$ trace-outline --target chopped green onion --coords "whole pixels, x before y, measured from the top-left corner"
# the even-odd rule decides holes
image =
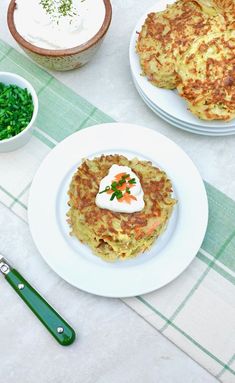
[[[110,201],[114,200],[115,196],[118,200],[119,199],[123,197],[123,193],[119,190],[116,190],[112,195],[110,199]]]
[[[102,191],[98,193],[101,194],[108,191],[109,189],[110,191],[110,187],[109,186],[105,186],[107,187]]]
[[[0,82],[0,140],[7,139],[13,137],[23,131],[27,127],[31,120],[33,115],[34,107],[32,97],[27,89],[23,89],[15,85],[6,85]]]
[[[123,196],[123,195],[122,191],[117,188],[120,186],[121,186],[127,182],[127,184],[136,184],[136,182],[135,178],[132,178],[132,179],[128,181],[127,178],[131,177],[130,176],[129,174],[124,174],[120,180],[118,182],[114,181],[112,183],[110,188],[110,186],[106,186],[106,188],[100,192],[98,193],[101,194],[110,190],[114,191],[113,192],[111,196],[110,201],[113,201],[115,197],[118,199],[122,198]],[[127,193],[130,194],[130,188],[127,187],[126,190]]]
[[[135,178],[133,178],[127,182],[130,184],[136,184],[136,182]]]
[[[112,190],[115,190],[118,185],[119,184],[115,181],[113,182],[112,182],[111,186]]]
[[[116,198],[118,199],[122,198],[123,195],[121,191],[118,190],[116,193]]]
[[[72,17],[77,15],[76,10],[73,6],[73,4],[72,0],[40,0],[39,4],[42,5],[42,6],[45,11],[52,19],[57,20],[57,24],[58,24],[59,18],[68,16]]]

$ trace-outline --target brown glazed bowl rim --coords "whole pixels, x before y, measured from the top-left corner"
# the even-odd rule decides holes
[[[8,27],[13,37],[19,45],[28,50],[32,52],[43,56],[52,57],[60,57],[73,55],[78,54],[86,50],[95,45],[104,36],[108,29],[111,22],[112,16],[112,9],[111,5],[110,0],[103,0],[105,7],[105,17],[102,25],[98,32],[90,39],[85,43],[75,47],[67,49],[54,50],[41,48],[34,45],[25,40],[19,33],[16,28],[14,22],[14,13],[16,5],[16,0],[11,0],[8,8],[7,19]]]

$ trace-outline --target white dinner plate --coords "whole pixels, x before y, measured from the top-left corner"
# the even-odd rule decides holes
[[[215,133],[208,131],[200,131],[186,126],[175,121],[171,120],[163,114],[157,110],[147,101],[142,97],[144,101],[153,112],[160,117],[160,118],[168,123],[173,126],[181,129],[182,130],[195,134],[201,135],[214,137],[229,136],[235,134],[234,130],[232,133],[231,131],[227,132],[219,132]]]
[[[140,88],[133,78],[133,80],[137,90],[141,97],[147,105],[159,115],[165,117],[171,124],[171,122],[182,126],[193,131],[199,132],[198,134],[208,133],[212,135],[217,135],[217,133],[220,135],[229,134],[227,135],[234,134],[235,134],[235,127],[211,127],[207,128],[205,127],[188,124],[184,122],[174,118],[157,107],[157,105],[152,102]]]
[[[199,249],[204,237],[207,225],[208,215],[208,208],[207,197],[203,182],[198,171],[193,163],[181,148],[169,139],[153,130],[135,125],[120,123],[108,123],[84,129],[70,136],[56,146],[48,155],[42,163],[35,176],[30,191],[28,212],[30,229],[34,240],[42,256],[54,271],[71,284],[81,289],[94,294],[110,297],[128,297],[143,294],[159,288],[170,282],[182,273],[192,261]],[[66,221],[67,203],[67,193],[72,175],[81,162],[83,158],[90,158],[111,153],[122,154],[129,158],[137,157],[141,160],[145,159],[165,170],[172,181],[175,197],[178,201],[165,233],[155,243],[151,249],[132,260],[109,263],[92,254],[91,250],[75,238],[69,235],[69,228]]]
[[[185,123],[207,128],[214,127],[226,128],[231,127],[235,128],[235,120],[226,122],[224,121],[205,121],[201,120],[192,114],[187,108],[185,100],[180,96],[176,90],[173,91],[156,87],[149,82],[146,77],[141,75],[142,70],[141,69],[138,56],[135,47],[136,47],[137,33],[141,31],[141,28],[144,23],[148,13],[152,12],[161,11],[165,9],[167,5],[175,2],[175,0],[159,0],[156,5],[147,10],[138,22],[133,31],[130,43],[129,53],[130,67],[135,80],[140,88],[149,99],[161,110],[165,113],[170,115],[174,119],[181,121]]]
[[[147,97],[138,86],[139,85],[135,84],[138,92],[143,100],[152,111],[161,118],[165,121],[172,125],[176,127],[192,133],[197,134],[216,137],[217,136],[221,136],[234,135],[235,133],[235,128],[230,127],[228,128],[218,128],[214,129],[210,128],[196,128],[192,126],[185,124],[182,121],[181,123],[171,117],[163,112],[154,105]]]

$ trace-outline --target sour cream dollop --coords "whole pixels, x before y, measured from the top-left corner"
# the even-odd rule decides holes
[[[105,6],[103,0],[72,0],[71,15],[69,16],[58,15],[58,12],[50,13],[46,11],[40,1],[41,0],[16,0],[16,8],[14,12],[14,20],[15,26],[20,35],[27,41],[38,47],[46,49],[67,49],[72,48],[87,42],[89,40],[98,32],[102,25],[105,17]],[[55,0],[50,1],[58,7],[59,2]]]
[[[99,187],[99,191],[96,196],[96,205],[100,208],[107,209],[115,212],[132,213],[140,211],[144,208],[145,205],[143,196],[144,196],[143,190],[139,179],[137,175],[133,172],[131,168],[127,166],[122,166],[114,164],[110,169],[108,174],[101,181]],[[111,200],[115,190],[112,190],[111,186],[114,181],[117,184],[116,189],[121,191],[123,197],[119,198],[115,197]],[[121,184],[123,185],[119,185],[121,179]]]

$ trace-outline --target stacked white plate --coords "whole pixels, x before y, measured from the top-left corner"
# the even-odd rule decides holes
[[[187,109],[187,105],[184,99],[180,97],[177,91],[168,90],[156,87],[149,82],[145,76],[141,75],[141,69],[138,56],[136,52],[136,40],[138,36],[137,32],[139,32],[149,12],[163,11],[169,3],[173,3],[175,0],[159,0],[155,6],[148,10],[146,12],[139,21],[134,29],[131,39],[129,53],[131,71],[136,88],[144,102],[145,102],[151,110],[161,118],[170,124],[178,128],[197,134],[212,136],[222,136],[235,134],[235,120],[229,121],[205,121],[201,120],[195,116]]]

